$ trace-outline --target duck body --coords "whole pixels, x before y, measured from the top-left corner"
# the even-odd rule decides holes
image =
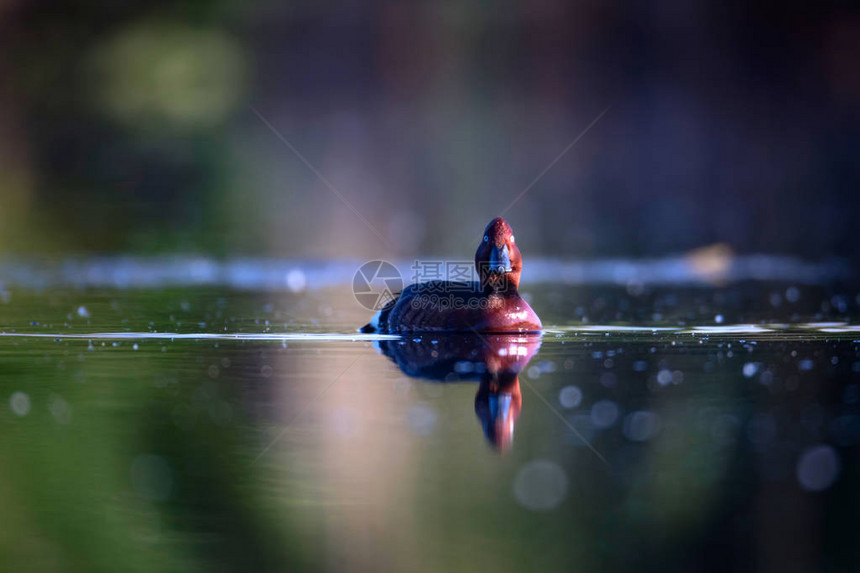
[[[467,332],[494,333],[536,333],[542,330],[541,321],[528,303],[516,292],[497,292],[483,288],[479,282],[430,281],[411,285],[402,291],[398,297],[377,313],[373,320],[362,330],[366,332],[406,333],[413,332]]]
[[[517,293],[522,269],[522,258],[509,224],[498,216],[488,224],[475,255],[475,265],[479,282],[431,281],[410,285],[378,312],[371,322],[360,330],[364,332],[396,333],[424,332],[534,333],[542,331],[542,324],[532,307]]]

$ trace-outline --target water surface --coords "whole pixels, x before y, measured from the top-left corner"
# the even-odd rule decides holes
[[[839,282],[763,281],[688,285],[528,283],[525,290],[548,329],[539,339],[416,336],[403,339],[360,335],[354,331],[370,316],[353,298],[348,283],[278,289],[211,285],[18,285],[7,281],[0,306],[1,494],[6,524],[0,536],[4,569],[11,570],[221,570],[435,571],[600,570],[850,570],[857,561],[858,449],[860,442],[860,341],[856,291]]]

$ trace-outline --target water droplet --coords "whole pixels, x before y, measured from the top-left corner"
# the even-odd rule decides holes
[[[286,282],[287,286],[291,292],[296,293],[302,292],[306,286],[306,278],[304,272],[300,269],[293,269],[286,275]]]
[[[822,444],[805,449],[797,463],[797,478],[801,486],[808,491],[822,491],[830,487],[837,479],[841,470],[841,462],[837,452],[832,446]]]
[[[569,409],[576,408],[581,403],[583,396],[582,392],[576,385],[571,385],[569,386],[564,386],[559,393],[559,402],[562,407]]]
[[[51,414],[58,423],[63,424],[69,424],[71,421],[71,408],[65,400],[60,396],[52,393],[49,399],[49,403],[48,408]]]
[[[31,408],[31,404],[29,396],[26,393],[18,391],[13,393],[10,398],[10,407],[13,413],[19,416],[26,416],[29,412]]]
[[[568,478],[563,469],[557,464],[548,460],[535,460],[523,466],[516,475],[513,486],[513,492],[516,499],[525,508],[535,511],[544,511],[554,509],[566,498],[568,490]]]
[[[617,404],[610,400],[602,400],[595,403],[592,407],[590,415],[592,423],[595,427],[604,429],[610,427],[616,423],[619,415],[619,409]]]
[[[755,376],[758,372],[760,367],[760,363],[749,362],[744,364],[743,369],[743,375],[747,378],[751,378]]]
[[[623,433],[629,440],[636,441],[646,441],[654,437],[659,433],[661,426],[661,421],[659,416],[655,413],[643,410],[634,412],[625,417],[623,425]]]

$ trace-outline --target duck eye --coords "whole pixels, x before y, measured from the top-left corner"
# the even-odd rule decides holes
[[[512,243],[516,242],[515,241],[515,237],[512,235],[510,240],[511,240]]]
[[[483,240],[484,243],[488,242],[489,238],[488,239],[488,235],[484,235]]]

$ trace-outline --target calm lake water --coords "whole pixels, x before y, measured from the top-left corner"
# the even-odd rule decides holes
[[[209,285],[179,286],[8,285],[0,290],[0,456],[0,494],[5,524],[0,533],[2,568],[9,571],[512,571],[701,570],[844,571],[857,569],[860,508],[860,363],[859,290],[837,282],[828,286],[788,281],[743,281],[720,285],[528,283],[524,289],[548,330],[540,337],[419,336],[402,339],[358,335],[355,331],[371,314],[355,302],[348,280],[316,289],[311,279],[280,289]]]

